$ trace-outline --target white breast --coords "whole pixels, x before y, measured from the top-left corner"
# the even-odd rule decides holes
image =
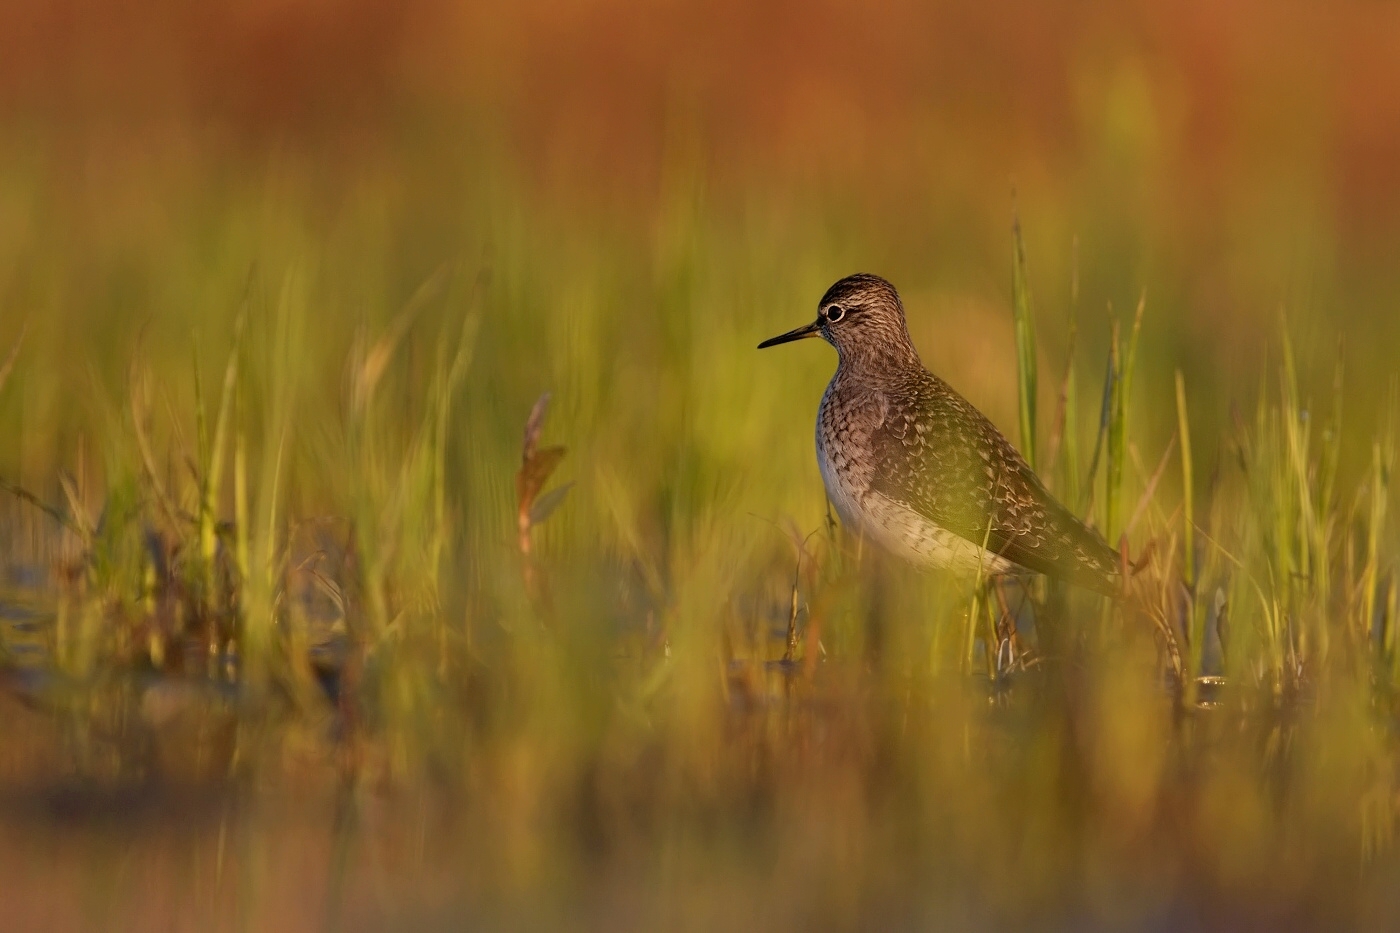
[[[944,529],[909,507],[878,492],[867,493],[861,502],[858,525],[860,534],[895,554],[918,565],[948,570],[965,575],[996,575],[1016,572],[1019,568],[1011,562],[954,533]]]

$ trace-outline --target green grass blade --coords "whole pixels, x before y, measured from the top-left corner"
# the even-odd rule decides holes
[[[1386,511],[1389,475],[1389,471],[1384,461],[1381,442],[1377,440],[1372,446],[1372,456],[1369,509],[1366,548],[1366,562],[1362,577],[1364,590],[1361,615],[1357,634],[1363,640],[1369,640],[1375,619],[1379,578],[1380,544]]]
[[[1062,392],[1063,419],[1061,428],[1062,472],[1064,479],[1064,493],[1068,502],[1078,502],[1080,498],[1080,453],[1079,444],[1077,382],[1075,371],[1075,356],[1077,348],[1077,322],[1072,319],[1071,324],[1070,346]]]
[[[1084,500],[1079,511],[1087,520],[1092,521],[1095,503],[1094,499],[1099,471],[1108,437],[1118,376],[1118,329],[1115,321],[1111,329],[1110,350],[1106,364],[1095,443],[1088,470],[1084,482]]]
[[[1037,465],[1036,435],[1037,417],[1036,410],[1038,385],[1035,331],[1027,273],[1025,252],[1019,215],[1013,215],[1014,262],[1013,285],[1013,314],[1017,359],[1019,417],[1021,452],[1034,470]]]
[[[1183,374],[1178,368],[1175,375],[1177,414],[1182,466],[1183,500],[1182,562],[1184,591],[1189,638],[1188,653],[1189,660],[1184,675],[1184,701],[1188,709],[1196,705],[1204,646],[1204,607],[1197,597],[1198,583],[1195,547],[1196,529],[1193,464],[1190,429]]]
[[[1195,529],[1193,463],[1189,422],[1183,375],[1179,368],[1175,375],[1177,411],[1182,470],[1183,496],[1183,572],[1185,585],[1190,593],[1194,594],[1196,587],[1195,549],[1194,545]]]
[[[236,388],[241,348],[247,316],[247,304],[246,299],[234,320],[233,342],[226,365],[213,437],[206,451],[200,513],[200,538],[201,554],[211,575],[217,548],[216,515],[225,459],[224,455]]]
[[[1108,438],[1104,530],[1110,541],[1114,540],[1119,531],[1123,478],[1127,462],[1128,414],[1139,339],[1145,306],[1145,291],[1141,296],[1135,313],[1133,325],[1119,360],[1118,372],[1108,430]]]

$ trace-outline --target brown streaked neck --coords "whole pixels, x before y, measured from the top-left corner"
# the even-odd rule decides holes
[[[902,329],[898,334],[882,334],[878,340],[860,340],[848,346],[836,345],[839,357],[837,377],[861,380],[888,378],[892,376],[923,373],[923,365],[908,333]]]

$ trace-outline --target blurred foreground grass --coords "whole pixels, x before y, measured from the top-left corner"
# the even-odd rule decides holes
[[[289,163],[256,179],[106,201],[118,221],[68,225],[15,170],[6,190],[36,201],[0,226],[9,285],[0,325],[0,356],[16,351],[0,392],[3,715],[0,748],[0,894],[9,928],[661,929],[1379,927],[1400,921],[1393,833],[1398,804],[1396,539],[1387,504],[1396,410],[1384,376],[1348,374],[1321,328],[1282,321],[1231,371],[1152,295],[1116,326],[1063,282],[1018,273],[1010,301],[968,307],[939,265],[899,278],[926,358],[1009,430],[1019,401],[1042,471],[1060,493],[1146,562],[1131,609],[1033,587],[1036,610],[1020,612],[1026,656],[992,677],[970,583],[886,567],[828,526],[810,439],[818,397],[834,360],[815,345],[759,356],[756,341],[808,319],[824,286],[880,254],[812,211],[721,213],[679,171],[646,230],[532,203],[489,171],[428,203],[386,171],[342,197],[319,198],[316,171]],[[522,429],[543,391],[553,399],[522,471]]]

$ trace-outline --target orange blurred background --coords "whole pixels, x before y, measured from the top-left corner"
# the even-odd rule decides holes
[[[1217,3],[932,3],[669,2],[653,4],[583,0],[472,5],[435,0],[288,0],[210,4],[41,2],[0,6],[0,102],[11,119],[145,132],[173,119],[224,141],[259,148],[272,141],[362,144],[401,134],[407,119],[492,119],[508,129],[513,149],[542,176],[577,183],[602,171],[611,183],[635,191],[638,170],[654,173],[671,124],[680,119],[702,126],[714,180],[728,186],[763,178],[806,179],[832,170],[877,172],[886,187],[926,187],[957,172],[1001,181],[1013,170],[1030,186],[1080,171],[1114,144],[1151,152],[1142,183],[1154,195],[1191,188],[1194,198],[1149,200],[1157,209],[1207,213],[1228,191],[1321,170],[1331,181],[1319,195],[1346,236],[1361,241],[1397,226],[1400,183],[1400,10],[1389,4]]]
[[[332,191],[367,163],[396,174],[425,204],[452,203],[463,173],[485,170],[529,192],[548,210],[644,228],[675,164],[699,177],[711,212],[773,210],[826,219],[894,274],[937,261],[1006,292],[1010,190],[1017,187],[1046,314],[1062,314],[1069,287],[1072,240],[1079,237],[1085,306],[1130,305],[1146,287],[1157,314],[1186,323],[1182,343],[1250,347],[1282,308],[1386,339],[1359,339],[1352,363],[1385,372],[1400,277],[1400,10],[1394,4],[1214,3],[890,3],[570,0],[505,4],[305,0],[125,4],[71,1],[6,3],[0,11],[0,100],[10,153],[40,151],[30,163],[56,193],[47,208],[86,223],[105,212],[90,197],[140,200],[153,184],[205,184],[210,173],[306,154]]]

